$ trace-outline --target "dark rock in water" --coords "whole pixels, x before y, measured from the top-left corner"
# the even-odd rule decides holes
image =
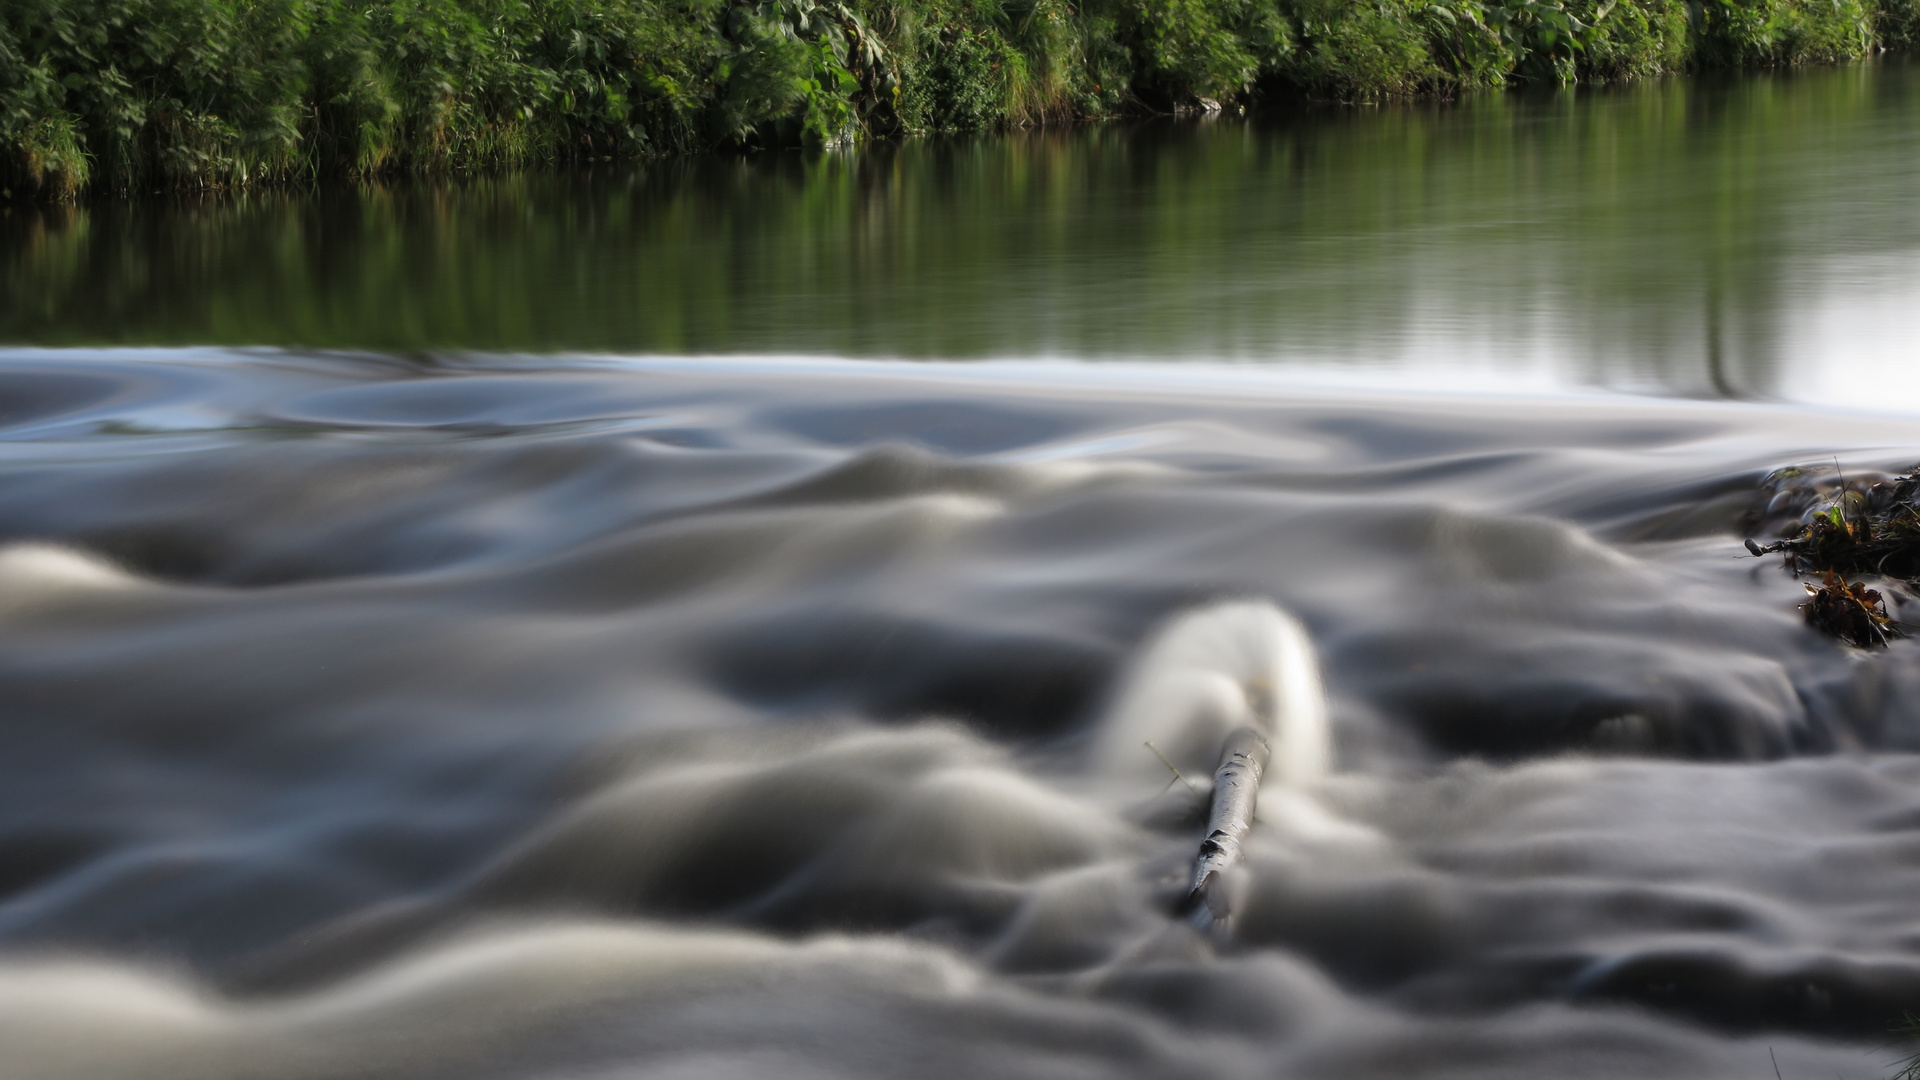
[[[1890,618],[1880,592],[1846,578],[1861,574],[1903,582],[1910,590],[1920,573],[1920,469],[1882,480],[1859,476],[1851,484],[1835,463],[1831,490],[1819,487],[1816,470],[1797,468],[1777,470],[1762,483],[1767,507],[1750,518],[1754,525],[1767,524],[1784,538],[1764,546],[1749,536],[1744,545],[1754,557],[1784,552],[1786,569],[1795,574],[1821,574],[1821,584],[1805,586],[1811,598],[1801,607],[1810,626],[1860,648],[1879,647],[1904,634],[1901,624]],[[1782,511],[1799,514],[1796,521],[1782,524]]]

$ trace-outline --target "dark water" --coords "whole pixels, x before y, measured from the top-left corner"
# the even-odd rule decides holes
[[[1884,1077],[1905,1051],[1887,1032],[1920,994],[1920,644],[1852,651],[1803,626],[1801,585],[1739,542],[1789,525],[1805,505],[1767,500],[1767,472],[1837,460],[1857,483],[1920,459],[1900,382],[1828,392],[1906,356],[1914,83],[1901,67],[1236,126],[1100,129],[818,159],[690,162],[607,176],[10,216],[0,354],[0,1078],[27,1080],[908,1077],[1744,1078]],[[1226,937],[1204,938],[1169,917],[1199,838],[1199,801],[1154,755],[1203,782],[1221,731],[1252,720],[1279,743]],[[1144,357],[1160,363],[956,362],[1039,355]],[[768,357],[803,353],[944,358],[944,363]],[[1718,387],[1805,401],[1688,400]]]

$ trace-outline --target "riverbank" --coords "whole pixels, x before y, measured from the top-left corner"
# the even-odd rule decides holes
[[[861,0],[820,4],[809,0],[246,0],[23,0],[0,9],[0,188],[10,197],[67,199],[81,192],[241,186],[264,180],[615,158],[718,147],[841,143],[867,136],[1112,116],[1132,111],[1233,108],[1284,95],[1350,102],[1451,94],[1501,85],[1614,81],[1676,71],[1844,61],[1907,45],[1915,35],[1917,0],[1255,0]]]

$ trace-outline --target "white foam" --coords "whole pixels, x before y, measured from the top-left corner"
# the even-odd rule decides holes
[[[771,978],[849,979],[919,996],[939,998],[976,991],[977,972],[948,953],[895,940],[826,936],[792,944],[748,933],[589,922],[499,927],[466,936],[311,996],[263,1004],[224,1000],[207,994],[187,980],[140,968],[81,960],[54,960],[0,965],[0,1074],[13,1080],[221,1080],[274,1075],[282,1080],[413,1075],[421,1068],[480,1059],[564,1017],[599,1004],[637,1007],[753,988]]]
[[[42,609],[67,600],[112,593],[126,593],[146,587],[146,583],[99,557],[67,547],[41,542],[23,542],[0,547],[0,618]]]
[[[1224,736],[1240,726],[1252,726],[1266,733],[1273,746],[1266,782],[1295,786],[1311,784],[1329,772],[1331,753],[1329,722],[1317,655],[1305,630],[1291,617],[1265,600],[1219,603],[1178,615],[1152,637],[1132,666],[1098,736],[1093,757],[1094,769],[1105,775],[1151,785],[1166,778],[1166,770],[1153,751],[1163,754],[1188,778],[1205,778],[1214,770]]]

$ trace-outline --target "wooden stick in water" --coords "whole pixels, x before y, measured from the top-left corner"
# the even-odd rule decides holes
[[[1269,744],[1264,735],[1249,726],[1230,732],[1223,744],[1220,762],[1215,771],[1207,835],[1199,848],[1193,868],[1190,890],[1179,909],[1196,927],[1205,930],[1224,923],[1231,911],[1225,883],[1225,874],[1239,861],[1242,839],[1251,826],[1256,809],[1260,784],[1269,759]]]

